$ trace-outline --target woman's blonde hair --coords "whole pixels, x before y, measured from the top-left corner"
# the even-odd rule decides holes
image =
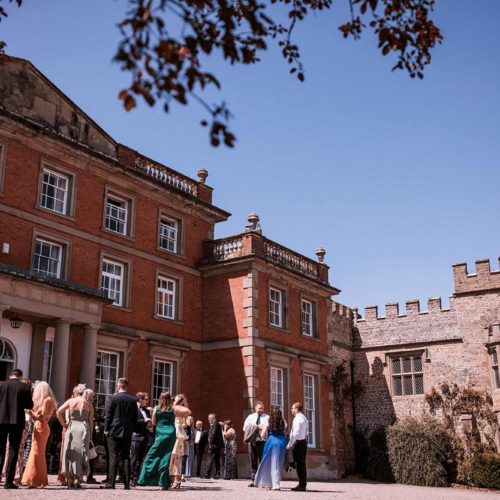
[[[57,407],[57,402],[54,394],[51,388],[48,383],[44,381],[36,382],[34,389],[33,394],[32,400],[33,398],[33,410],[37,411],[41,409],[44,401],[47,397],[50,397],[54,403],[54,406]]]
[[[174,402],[176,398],[177,402],[177,405],[181,406],[188,407],[188,402],[186,396],[183,394],[177,394],[174,400]]]
[[[93,390],[91,389],[85,389],[84,393],[83,391],[83,396],[85,400],[89,401],[93,401],[94,396],[95,394]]]

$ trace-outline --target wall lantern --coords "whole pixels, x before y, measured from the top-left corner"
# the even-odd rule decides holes
[[[14,329],[19,329],[21,326],[23,321],[22,320],[22,319],[17,316],[15,316],[10,319],[11,327]]]

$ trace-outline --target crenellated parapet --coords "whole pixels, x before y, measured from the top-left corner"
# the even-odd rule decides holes
[[[500,270],[491,270],[489,259],[475,260],[475,273],[468,273],[467,263],[459,263],[452,265],[453,269],[455,290],[455,294],[459,294],[499,290],[500,288]]]
[[[443,309],[442,306],[441,297],[437,297],[433,298],[429,298],[427,302],[427,311],[421,311],[419,300],[410,300],[406,301],[406,314],[400,314],[400,310],[399,303],[387,303],[385,307],[385,315],[379,315],[378,306],[374,305],[365,307],[364,312],[364,317],[357,319],[357,322],[367,322],[381,320],[392,320],[398,318],[403,318],[420,315],[434,314],[444,312],[449,312],[450,309]],[[452,298],[450,298],[450,303],[452,303]]]
[[[332,302],[331,312],[332,316],[344,317],[343,318],[349,319],[356,316],[357,314],[357,310],[340,303],[333,301]]]

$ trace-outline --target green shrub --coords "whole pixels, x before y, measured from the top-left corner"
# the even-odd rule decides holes
[[[388,482],[394,482],[394,480],[387,450],[387,441],[386,428],[381,427],[372,432],[369,439],[370,451],[367,461],[366,473],[367,477],[375,481]]]
[[[448,485],[446,465],[451,448],[450,439],[445,427],[437,421],[425,419],[419,420],[412,418],[407,418],[389,427],[387,431],[387,442],[389,459],[395,481],[399,483],[426,486],[434,486],[443,487]]]
[[[483,453],[475,456],[468,460],[468,473],[471,484],[475,486],[496,489],[500,489],[500,454],[494,453]]]

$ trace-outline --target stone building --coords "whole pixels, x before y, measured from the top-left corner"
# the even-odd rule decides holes
[[[454,292],[450,299],[450,309],[443,309],[440,298],[429,298],[426,311],[421,311],[419,301],[411,300],[406,302],[406,312],[402,313],[397,303],[387,304],[384,317],[379,316],[376,306],[367,307],[363,318],[356,318],[353,339],[353,355],[355,379],[365,388],[355,402],[357,430],[367,435],[379,426],[385,426],[393,422],[395,418],[421,415],[425,407],[424,394],[444,382],[488,391],[492,394],[495,413],[500,419],[500,382],[498,361],[500,346],[500,271],[491,271],[489,260],[478,260],[474,274],[469,274],[465,263],[455,264],[453,268],[454,280]]]

